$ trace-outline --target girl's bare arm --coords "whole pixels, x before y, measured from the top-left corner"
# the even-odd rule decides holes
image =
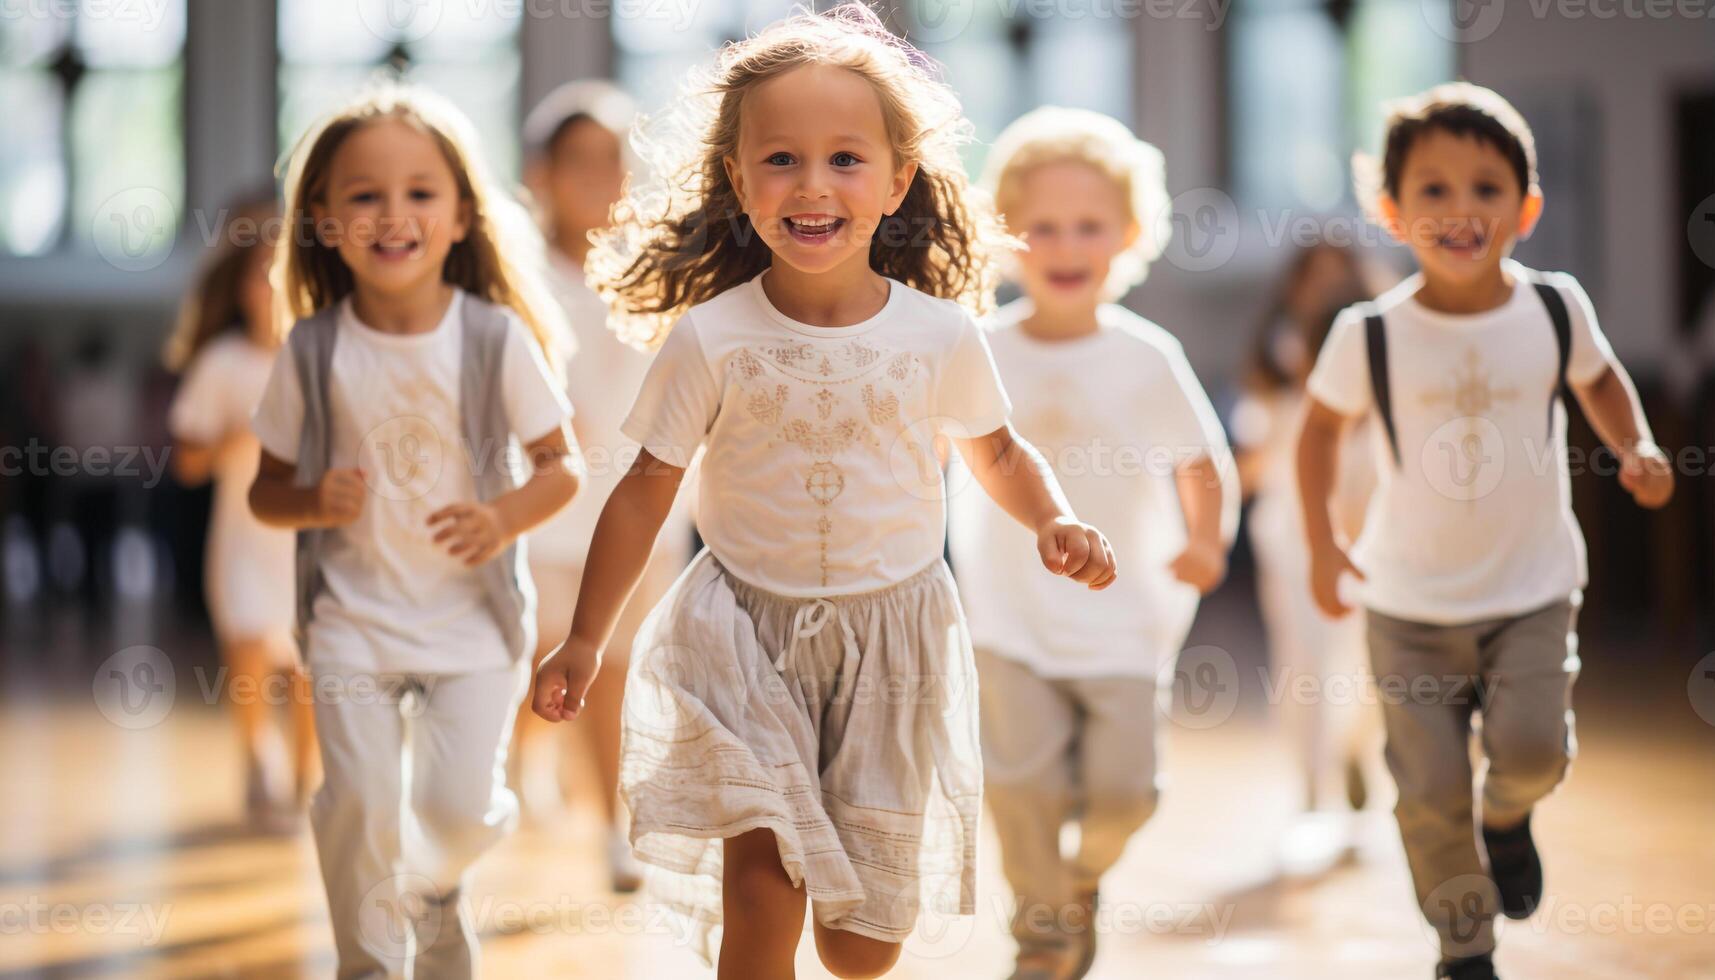
[[[538,670],[532,706],[538,715],[550,721],[573,720],[582,708],[583,698],[600,667],[602,651],[611,637],[625,605],[644,572],[656,538],[672,506],[686,470],[666,463],[646,451],[642,451],[605,503],[592,538],[569,635],[562,646]],[[542,601],[566,601],[566,597],[543,596]]]

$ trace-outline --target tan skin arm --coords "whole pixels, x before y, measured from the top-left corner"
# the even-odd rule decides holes
[[[1298,441],[1296,458],[1298,483],[1303,514],[1303,523],[1311,556],[1311,588],[1316,605],[1327,615],[1338,618],[1351,611],[1339,598],[1337,586],[1340,575],[1350,573],[1361,580],[1365,576],[1352,562],[1335,534],[1330,509],[1339,463],[1339,455],[1346,429],[1354,421],[1312,397]]]
[[[486,561],[513,539],[553,515],[575,496],[579,483],[564,425],[525,445],[532,464],[532,475],[525,484],[487,503],[453,504],[430,516],[429,523],[442,525],[434,540],[473,565]],[[344,526],[357,519],[368,492],[360,469],[332,467],[315,487],[294,487],[295,466],[262,450],[258,473],[249,493],[250,510],[265,524],[292,529]]]
[[[1607,370],[1587,384],[1572,384],[1572,389],[1592,427],[1603,442],[1621,460],[1620,481],[1642,507],[1653,509],[1665,506],[1674,492],[1674,474],[1666,455],[1656,445],[1633,384],[1624,367],[1611,362]]]
[[[541,717],[552,722],[574,720],[583,707],[584,698],[601,665],[603,651],[612,636],[625,605],[643,575],[656,538],[669,513],[686,470],[667,463],[643,450],[606,500],[592,538],[570,631],[562,646],[539,666],[531,707]],[[564,597],[544,597],[544,601],[564,601]]]
[[[1117,573],[1111,548],[1098,530],[1077,520],[1051,468],[1038,451],[1006,424],[982,437],[952,440],[980,486],[1007,514],[1037,534],[1040,558],[1049,571],[1069,577],[1096,590],[1104,589],[1113,582]]]
[[[1177,579],[1193,586],[1206,595],[1219,585],[1226,575],[1226,549],[1221,539],[1221,524],[1224,499],[1222,479],[1215,461],[1207,454],[1181,464],[1175,471],[1176,490],[1186,522],[1187,540],[1185,550],[1168,566]]]

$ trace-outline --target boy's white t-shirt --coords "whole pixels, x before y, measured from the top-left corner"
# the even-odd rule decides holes
[[[784,596],[805,597],[846,594],[890,587],[940,559],[945,535],[945,488],[934,436],[975,437],[1003,427],[1011,409],[979,326],[960,306],[892,280],[884,309],[861,323],[831,329],[797,322],[774,309],[761,287],[762,274],[688,310],[672,327],[621,430],[666,463],[684,467],[700,444],[708,443],[700,466],[698,528],[714,556],[740,580]]]
[[[1531,271],[1509,259],[1504,266],[1516,284],[1510,300],[1493,310],[1468,316],[1431,311],[1414,299],[1423,279],[1415,274],[1375,301],[1385,323],[1392,406],[1400,461],[1396,467],[1383,425],[1371,425],[1378,480],[1352,559],[1368,579],[1358,584],[1358,599],[1364,606],[1398,618],[1443,625],[1518,615],[1564,599],[1586,584],[1585,543],[1571,508],[1564,405],[1549,409],[1558,379],[1558,348],[1549,314],[1528,277]],[[1339,315],[1307,384],[1312,397],[1345,416],[1368,414],[1373,404],[1363,307],[1351,307]],[[1565,297],[1571,325],[1568,383],[1587,384],[1607,370],[1613,355],[1586,294],[1571,275],[1548,272],[1543,278]]]
[[[367,491],[359,518],[329,535],[323,556],[324,591],[315,600],[308,632],[309,663],[368,671],[460,673],[509,667],[515,662],[474,571],[431,539],[445,525],[429,526],[428,516],[450,504],[476,502],[476,487],[459,404],[464,293],[458,290],[439,326],[420,334],[394,334],[376,330],[357,320],[349,298],[340,303],[328,395],[332,421],[330,467],[358,467],[364,472]],[[502,358],[500,387],[510,428],[525,444],[549,433],[570,417],[570,408],[539,347],[522,322],[512,316]],[[296,464],[305,404],[293,358],[278,357],[252,424],[264,450],[278,459]],[[515,468],[523,465],[520,452],[505,457]]]
[[[1100,591],[1045,570],[1037,556],[1035,535],[1001,510],[957,463],[949,540],[974,645],[1053,677],[1152,676],[1172,662],[1191,625],[1199,600],[1196,589],[1173,578],[1167,567],[1188,541],[1174,474],[1177,466],[1207,455],[1230,477],[1228,445],[1220,422],[1176,338],[1157,325],[1115,304],[1099,307],[1097,332],[1067,341],[1034,339],[1018,325],[1032,310],[1026,299],[998,311],[987,339],[1014,406],[1013,426],[1049,460],[1077,518],[1098,528],[1109,538],[1120,573],[1113,584]],[[1227,479],[1224,528],[1237,526],[1237,485]]]

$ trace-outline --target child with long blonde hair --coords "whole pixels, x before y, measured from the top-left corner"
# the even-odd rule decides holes
[[[529,267],[534,230],[527,213],[497,188],[477,153],[468,120],[429,92],[388,84],[332,113],[304,135],[291,157],[285,178],[287,233],[275,271],[278,293],[295,325],[252,422],[263,451],[250,506],[267,523],[297,529],[298,619],[312,676],[325,779],[311,810],[342,975],[474,976],[478,943],[461,892],[472,863],[513,825],[518,804],[502,778],[510,727],[528,682],[535,600],[520,536],[568,503],[579,485],[567,403],[547,358],[553,310]]]
[[[259,523],[250,512],[245,498],[256,473],[258,453],[248,424],[283,339],[268,280],[279,219],[272,186],[238,203],[222,225],[221,236],[184,303],[177,326],[165,349],[166,366],[183,374],[167,416],[174,442],[173,469],[185,484],[215,483],[204,569],[207,607],[232,689],[231,706],[238,725],[246,764],[245,808],[250,822],[265,829],[289,829],[299,822],[315,777],[316,743],[306,675],[301,671],[293,638],[292,535]],[[266,698],[240,691],[264,692],[266,678],[283,675],[287,679],[292,735],[290,750]]]
[[[939,437],[955,444],[984,489],[1029,530],[1044,566],[1095,589],[1115,581],[1113,556],[1100,532],[1076,519],[1041,457],[1009,427],[1009,405],[974,315],[990,305],[995,253],[1008,244],[983,197],[968,188],[956,150],[970,125],[926,58],[890,34],[869,9],[850,3],[823,14],[800,13],[722,51],[710,86],[683,99],[643,148],[655,156],[661,184],[638,188],[616,209],[617,225],[589,258],[591,277],[613,305],[623,334],[660,348],[623,430],[645,449],[609,498],[596,528],[569,638],[537,674],[534,709],[552,721],[575,718],[693,452],[702,447],[698,527],[707,545],[646,620],[635,644],[625,695],[621,788],[633,814],[631,840],[660,896],[690,919],[703,954],[722,922],[720,977],[789,978],[808,902],[821,961],[838,976],[876,976],[893,966],[922,909],[972,915],[981,776],[972,652],[964,618],[943,551],[946,488],[935,452]]]

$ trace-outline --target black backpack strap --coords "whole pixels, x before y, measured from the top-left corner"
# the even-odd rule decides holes
[[[1366,341],[1373,402],[1392,452],[1396,467],[1401,465],[1401,457],[1396,435],[1391,402],[1391,388],[1388,367],[1385,326],[1383,318],[1373,307],[1369,307],[1365,317]]]
[[[1549,315],[1554,330],[1557,346],[1557,370],[1555,392],[1550,399],[1548,409],[1549,433],[1552,437],[1554,403],[1556,398],[1570,406],[1570,393],[1567,378],[1571,349],[1571,327],[1568,307],[1560,290],[1538,276],[1533,278],[1533,285]]]

